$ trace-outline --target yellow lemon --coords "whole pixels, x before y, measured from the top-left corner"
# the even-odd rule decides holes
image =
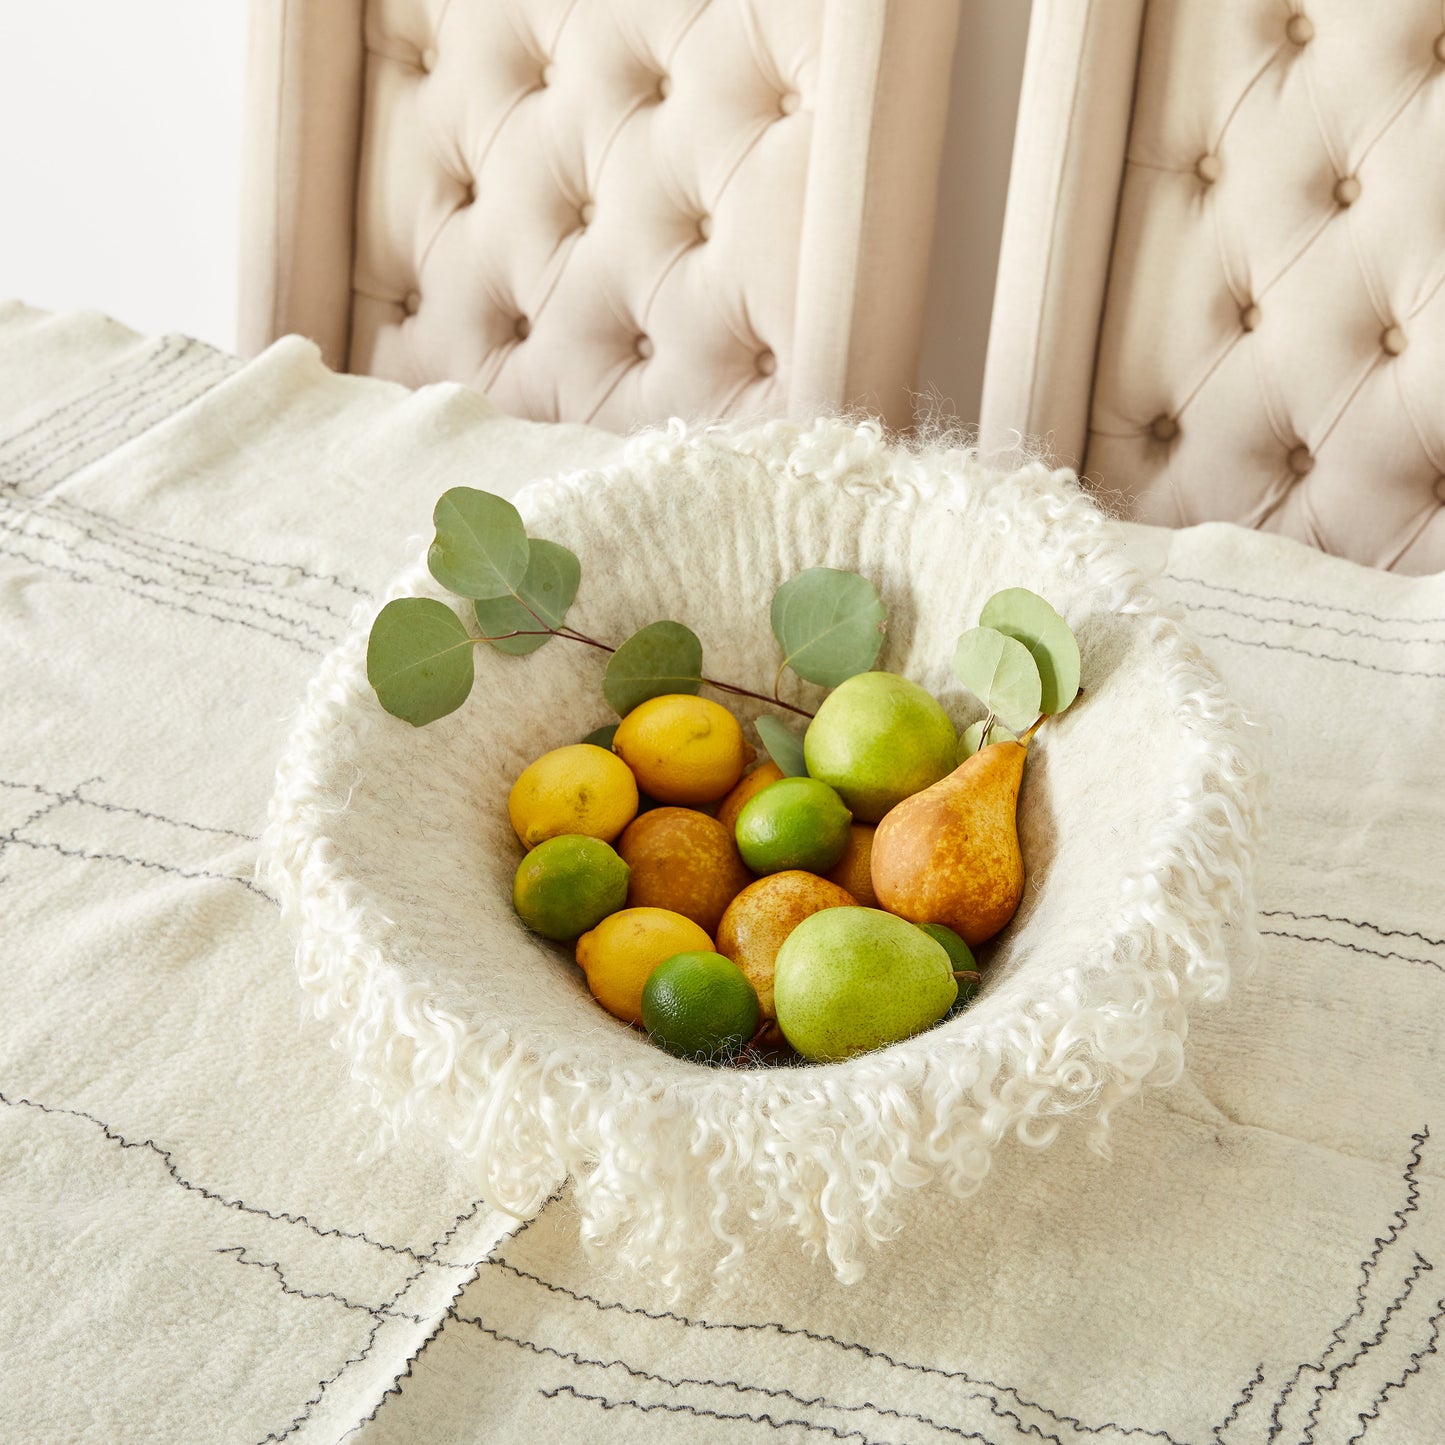
[[[608,1012],[627,1023],[641,1024],[643,987],[657,965],[681,952],[712,952],[714,942],[697,923],[667,909],[634,906],[612,914],[577,940],[576,961],[585,973],[591,993]]]
[[[628,764],[643,791],[660,802],[679,805],[705,804],[723,798],[734,786],[754,754],[733,714],[715,702],[682,693],[651,698],[632,710],[618,726],[612,749]]]
[[[520,840],[530,849],[551,838],[564,835],[584,835],[610,843],[620,834],[639,809],[637,783],[626,764],[607,750],[590,744],[575,744],[549,751],[529,765],[513,784],[508,802],[509,819]]]

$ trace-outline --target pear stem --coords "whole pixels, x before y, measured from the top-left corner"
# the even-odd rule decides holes
[[[1047,719],[1049,715],[1043,714],[1018,738],[1018,742],[1022,745],[1026,747],[1034,735]]]
[[[957,981],[977,985],[981,980],[981,975],[976,971],[954,971],[953,976]]]

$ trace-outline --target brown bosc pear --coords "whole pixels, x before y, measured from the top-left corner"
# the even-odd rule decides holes
[[[1024,868],[1017,830],[1017,802],[1027,751],[1028,733],[1023,740],[996,743],[980,749],[941,781],[897,804],[876,827],[871,858],[872,881],[880,906],[913,922],[943,924],[960,935],[972,947],[990,939],[1011,920],[1023,895]]]

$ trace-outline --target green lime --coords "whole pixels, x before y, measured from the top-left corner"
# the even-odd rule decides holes
[[[721,954],[705,951],[679,952],[661,963],[650,973],[642,992],[642,1022],[655,1042],[675,1055],[697,1061],[724,1060],[742,1048],[755,1033],[760,1015],[757,994],[739,967]]]
[[[943,945],[949,956],[954,971],[976,972],[978,967],[971,949],[964,939],[951,929],[941,924],[928,923],[915,925]],[[958,984],[958,996],[954,1006],[955,1011],[967,1005],[977,992],[978,983],[959,979]]]
[[[752,797],[740,811],[735,827],[736,842],[745,863],[756,874],[770,874],[791,869],[823,874],[840,862],[849,842],[851,814],[837,792],[827,784],[810,777],[788,777],[768,785]]]
[[[531,850],[518,866],[513,883],[513,902],[516,912],[529,929],[551,940],[570,941],[595,927],[604,917],[625,907],[630,868],[608,844],[590,836],[568,834],[548,839]]]
[[[833,689],[819,708],[804,737],[804,750],[808,774],[834,786],[859,822],[878,823],[895,804],[937,782],[956,768],[958,743],[955,727],[939,703],[920,686],[897,674],[877,671],[857,674]]]

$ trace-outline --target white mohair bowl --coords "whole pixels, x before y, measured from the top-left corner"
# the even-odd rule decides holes
[[[1064,472],[990,470],[964,447],[891,445],[873,423],[825,422],[690,430],[679,423],[634,438],[618,466],[532,485],[517,500],[530,534],[566,545],[582,560],[582,584],[568,623],[614,644],[661,617],[683,621],[702,638],[707,675],[768,692],[778,663],[768,604],[779,584],[814,565],[854,570],[873,580],[890,612],[880,667],[905,674],[938,695],[961,729],[979,710],[950,672],[954,645],[995,590],[1022,585],[1047,596],[1074,629],[1082,649],[1084,693],[1032,743],[1019,810],[1028,881],[1020,911],[1000,940],[979,999],[963,1014],[908,1041],[844,1063],[817,1067],[709,1068],[671,1057],[600,1010],[564,951],[529,934],[511,911],[510,888],[521,850],[507,820],[507,792],[526,763],[605,722],[601,652],[560,640],[523,659],[478,647],[476,688],[459,713],[417,730],[382,711],[364,675],[369,616],[323,663],[279,768],[266,844],[269,875],[297,932],[298,976],[393,1134],[416,1127],[441,1136],[474,1167],[481,1192],[496,1206],[525,1216],[570,1175],[584,1239],[665,1276],[712,1235],[734,1263],[753,1229],[789,1226],[846,1281],[861,1276],[861,1248],[891,1235],[897,1193],[938,1179],[962,1196],[978,1188],[1006,1134],[1044,1146],[1067,1114],[1090,1114],[1101,1151],[1112,1109],[1147,1083],[1167,1083],[1180,1073],[1188,1007],[1226,994],[1232,966],[1253,960],[1252,870],[1258,815],[1245,722],[1212,671],[1121,553],[1117,532]],[[441,594],[418,564],[387,595]],[[746,724],[762,705],[727,697]],[[823,692],[800,686],[796,698],[814,708]]]

